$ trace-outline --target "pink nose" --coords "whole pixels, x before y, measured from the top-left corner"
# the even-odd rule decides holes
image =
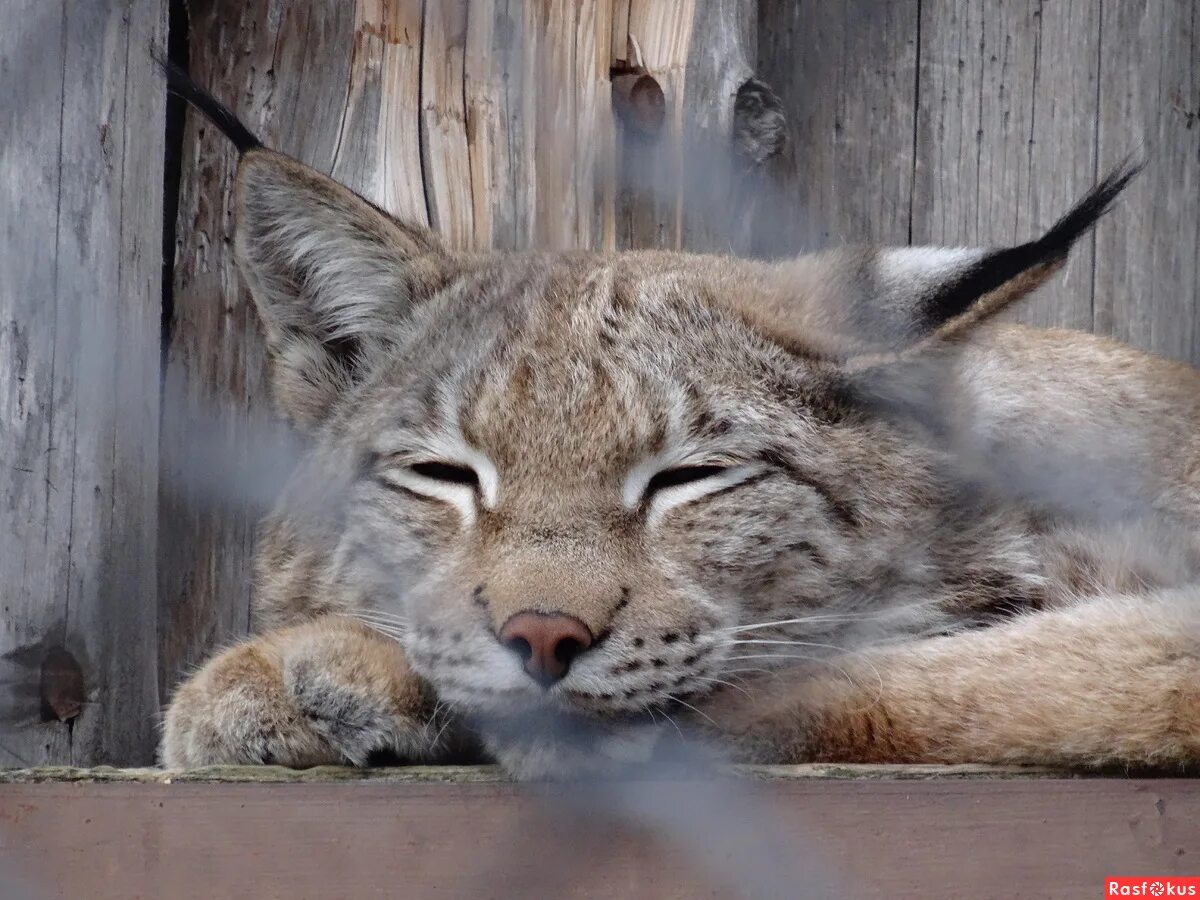
[[[505,622],[499,633],[500,642],[519,656],[527,673],[546,688],[565,676],[573,660],[592,645],[593,637],[586,625],[578,619],[564,614],[548,614],[530,611],[524,611],[514,615]]]

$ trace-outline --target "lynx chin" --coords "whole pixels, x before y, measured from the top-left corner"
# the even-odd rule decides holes
[[[999,325],[987,320],[1052,277],[1137,170],[1119,166],[1038,239],[1004,249],[855,248],[772,263],[667,252],[451,253],[431,231],[398,220],[318,172],[264,147],[214,99],[175,75],[176,86],[238,144],[236,258],[262,319],[277,409],[305,433],[309,449],[258,536],[255,637],[221,652],[177,690],[167,714],[161,760],[172,768],[224,763],[365,764],[376,756],[432,762],[475,746],[520,777],[564,776],[647,758],[674,725],[746,761],[1023,762],[1070,765],[1181,765],[1200,762],[1200,560],[1200,379],[1192,369],[1087,334]]]

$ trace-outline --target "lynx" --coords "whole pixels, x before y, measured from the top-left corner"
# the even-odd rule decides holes
[[[674,726],[738,760],[1177,766],[1200,761],[1200,600],[1196,527],[1200,519],[1200,379],[1192,369],[1088,334],[997,324],[991,317],[1047,281],[1137,171],[1126,164],[1101,182],[1040,238],[1010,249],[848,248],[775,263],[665,252],[471,253],[448,251],[430,230],[400,221],[320,173],[263,146],[222,105],[192,85],[176,85],[238,145],[236,258],[262,319],[277,409],[306,435],[309,449],[260,532],[256,590],[257,635],[217,655],[177,690],[166,717],[162,762],[173,768],[225,763],[364,764],[381,756],[412,762],[443,760],[474,742],[517,777],[562,776],[649,758]]]

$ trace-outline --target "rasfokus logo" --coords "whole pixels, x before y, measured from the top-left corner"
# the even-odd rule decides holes
[[[1109,877],[1105,879],[1104,898],[1132,897],[1152,898],[1200,897],[1200,877],[1150,876],[1152,877]]]

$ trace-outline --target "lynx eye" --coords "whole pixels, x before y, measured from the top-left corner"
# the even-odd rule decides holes
[[[719,475],[727,471],[728,467],[714,464],[704,465],[683,466],[660,471],[651,477],[644,490],[644,494],[648,499],[658,492],[669,488],[691,484]]]
[[[476,471],[471,467],[436,461],[413,463],[409,468],[415,474],[427,479],[447,484],[463,485],[478,489],[480,485],[479,477]]]

